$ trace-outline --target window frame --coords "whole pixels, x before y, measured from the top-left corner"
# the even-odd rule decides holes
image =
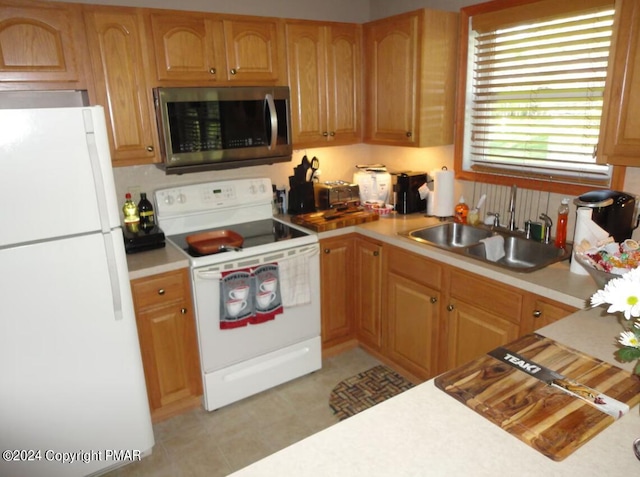
[[[521,188],[539,190],[578,196],[588,191],[596,189],[609,189],[620,190],[624,187],[625,167],[614,165],[612,169],[611,184],[607,187],[600,187],[592,185],[584,185],[555,182],[551,180],[532,179],[514,176],[505,176],[483,172],[463,170],[463,155],[464,147],[467,75],[469,48],[469,29],[471,16],[539,2],[541,0],[495,0],[470,6],[460,9],[460,15],[458,70],[458,80],[455,113],[454,154],[455,179],[502,185],[515,185]],[[602,133],[603,125],[600,129],[600,142],[602,139]],[[604,103],[603,110],[608,106]]]

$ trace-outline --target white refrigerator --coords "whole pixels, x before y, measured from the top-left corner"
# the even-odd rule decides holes
[[[0,476],[71,476],[101,473],[106,468],[137,460],[151,452],[154,441],[131,294],[103,110],[100,106],[41,109],[0,109],[0,429]]]

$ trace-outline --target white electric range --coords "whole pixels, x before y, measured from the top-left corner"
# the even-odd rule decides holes
[[[154,194],[157,220],[168,241],[177,246],[189,259],[204,390],[204,408],[213,410],[321,368],[319,246],[316,234],[272,216],[272,184],[268,178],[231,180],[187,185],[158,190]],[[230,231],[243,237],[242,247],[207,255],[200,254],[189,246],[187,237],[205,232]]]

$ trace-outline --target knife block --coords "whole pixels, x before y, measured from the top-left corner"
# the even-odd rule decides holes
[[[288,213],[292,215],[306,213],[315,212],[315,205],[314,186],[313,182],[303,182],[301,183],[293,184],[289,190]]]

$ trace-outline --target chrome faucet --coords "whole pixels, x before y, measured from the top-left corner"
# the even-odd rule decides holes
[[[509,218],[508,227],[509,231],[517,231],[516,220],[516,205],[517,185],[512,185],[509,206]]]
[[[545,244],[549,244],[551,240],[551,229],[553,225],[553,223],[550,217],[544,213],[542,213],[539,217],[539,219],[543,220],[545,224],[544,241]]]

